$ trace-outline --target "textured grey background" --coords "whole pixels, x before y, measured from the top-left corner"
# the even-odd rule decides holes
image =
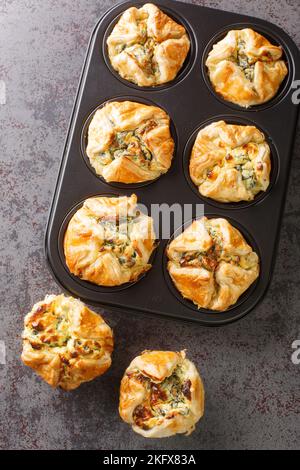
[[[292,342],[300,337],[299,297],[300,187],[300,160],[294,157],[276,268],[271,287],[265,299],[256,310],[240,322],[221,329],[209,329],[193,325],[153,318],[133,318],[105,313],[105,317],[115,329],[116,343],[113,366],[107,374],[71,393],[51,389],[20,362],[21,341],[20,336],[24,314],[46,294],[59,292],[46,267],[43,251],[43,239],[48,210],[57,175],[62,150],[72,106],[90,34],[98,18],[116,2],[109,0],[0,0],[0,79],[7,84],[7,105],[0,105],[1,177],[1,253],[0,264],[1,294],[0,339],[5,341],[7,352],[7,366],[0,365],[0,448],[23,449],[221,449],[269,448],[276,449],[299,449],[300,435],[300,393],[299,379],[300,367],[291,363]],[[177,437],[165,440],[148,441],[134,434],[118,417],[118,385],[123,372],[131,359],[145,347],[171,349],[188,348],[189,354],[201,371],[206,387],[206,414],[191,437]],[[269,20],[284,28],[300,46],[299,0],[250,1],[246,0],[196,1],[191,3],[244,13]],[[300,133],[298,127],[294,156],[300,151]]]

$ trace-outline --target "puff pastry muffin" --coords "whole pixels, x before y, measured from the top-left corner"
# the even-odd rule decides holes
[[[224,99],[243,107],[247,107],[264,103],[268,101],[276,95],[281,84],[288,72],[287,67],[282,57],[282,48],[271,44],[266,38],[250,28],[239,30],[232,30],[228,32],[224,39],[215,44],[208,56],[206,64],[211,82],[216,92],[220,94]]]
[[[102,176],[107,182],[134,183],[149,181],[157,178],[162,174],[167,172],[171,165],[174,149],[174,143],[170,131],[170,119],[166,112],[160,108],[129,101],[122,102],[110,102],[96,112],[89,127],[88,134],[88,141],[86,151],[90,161],[97,174]]]
[[[153,224],[153,219],[138,211],[137,204],[137,197],[133,195],[129,197],[95,197],[87,199],[82,206],[75,214],[70,221],[65,234],[64,243],[64,251],[67,266],[72,273],[82,279],[101,286],[117,286],[129,282],[135,282],[140,275],[150,269],[149,259],[156,246],[155,235]]]
[[[140,8],[132,7],[125,11],[111,33],[107,40],[108,52],[112,67],[118,72],[121,77],[140,86],[157,86],[168,82],[174,79],[182,67],[190,48],[190,42],[188,36],[184,27],[176,22],[164,13],[156,6],[149,3]]]
[[[204,217],[195,221],[181,234],[172,241],[167,249],[168,263],[168,270],[175,285],[184,298],[189,299],[200,308],[223,311],[235,304],[242,293],[246,291],[259,275],[259,257],[246,242],[240,232],[225,219],[221,218],[209,219]]]
[[[255,126],[235,125],[228,124],[223,121],[218,121],[207,126],[198,133],[191,155],[190,164],[190,175],[192,180],[198,187],[200,194],[221,202],[228,202],[251,201],[261,191],[266,191],[269,185],[271,168],[270,149],[263,134]]]
[[[61,295],[48,295],[43,301],[36,303],[26,317],[24,323],[22,360],[24,364],[32,368],[52,387],[60,387],[65,390],[71,390],[79,387],[81,383],[90,381],[106,372],[111,364],[111,354],[113,350],[113,334],[111,329],[105,322],[102,317],[89,309],[79,300]]]
[[[148,438],[159,438],[171,436],[178,433],[190,434],[195,429],[195,425],[204,414],[204,390],[202,382],[195,365],[187,359],[184,351],[179,352],[163,351],[145,351],[133,360],[126,371],[121,383],[119,411],[122,419],[131,425],[134,431]]]

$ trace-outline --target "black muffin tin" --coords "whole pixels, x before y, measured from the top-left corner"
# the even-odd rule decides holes
[[[168,0],[153,2],[187,29],[191,42],[191,50],[181,71],[175,81],[155,88],[139,87],[122,79],[110,66],[105,45],[106,39],[122,12],[131,6],[142,6],[141,2],[128,2],[120,4],[109,10],[99,22],[92,34],[76,98],[46,232],[46,255],[51,270],[60,286],[65,290],[89,303],[130,314],[134,312],[154,314],[186,320],[192,320],[204,325],[222,325],[243,317],[262,299],[268,287],[273,269],[288,182],[292,148],[299,107],[292,103],[292,81],[300,75],[300,65],[298,51],[294,43],[280,28],[260,19]],[[199,309],[190,301],[183,299],[172,283],[166,268],[165,250],[169,240],[161,240],[152,261],[153,268],[135,283],[112,288],[102,287],[83,281],[70,274],[65,264],[62,245],[65,229],[70,218],[86,198],[98,195],[130,195],[134,192],[138,197],[138,201],[150,208],[150,204],[204,204],[205,215],[226,218],[241,231],[260,257],[261,269],[259,278],[240,298],[236,305],[225,312],[215,312]],[[86,133],[93,111],[108,101],[125,99],[160,106],[168,112],[172,121],[172,133],[177,146],[171,169],[167,173],[152,183],[131,185],[107,183],[97,176],[91,167],[85,154]],[[272,171],[270,188],[250,203],[223,204],[201,197],[190,179],[188,172],[188,158],[198,130],[205,125],[220,119],[237,123],[257,125],[265,134],[272,150]],[[246,110],[223,100],[213,91],[206,73],[205,62],[208,53],[214,43],[223,37],[228,30],[250,27],[266,36],[274,43],[282,46],[289,72],[276,97],[269,102]]]

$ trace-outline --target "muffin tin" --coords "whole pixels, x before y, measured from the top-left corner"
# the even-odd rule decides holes
[[[133,313],[154,314],[186,320],[191,320],[207,326],[223,325],[243,317],[263,298],[269,284],[274,265],[290,167],[292,147],[299,107],[292,103],[292,81],[299,75],[300,69],[299,53],[293,41],[279,28],[263,20],[170,0],[161,0],[154,3],[186,28],[191,40],[191,50],[181,71],[174,81],[156,88],[139,87],[122,79],[110,66],[105,44],[107,36],[123,11],[132,6],[142,7],[143,3],[134,1],[119,4],[107,12],[99,22],[92,34],[74,106],[46,231],[45,244],[46,256],[51,270],[56,280],[63,289],[87,302],[129,315]],[[65,264],[62,245],[65,229],[70,218],[86,198],[101,195],[130,195],[134,192],[138,197],[138,201],[150,208],[150,204],[192,204],[194,208],[202,203],[206,217],[225,217],[240,230],[261,258],[261,271],[258,280],[244,293],[233,307],[222,313],[199,309],[190,301],[183,299],[172,283],[167,270],[165,250],[169,240],[161,240],[152,261],[153,268],[135,283],[114,288],[104,288],[78,279],[69,272]],[[143,184],[126,185],[106,182],[94,172],[85,154],[86,131],[93,112],[108,101],[126,99],[156,105],[166,110],[172,121],[171,131],[175,139],[176,149],[171,169],[157,180]],[[220,119],[238,123],[253,124],[264,132],[271,148],[273,165],[270,187],[266,193],[260,194],[252,202],[224,204],[202,197],[189,178],[188,169],[189,154],[198,130],[206,124]],[[289,73],[276,96],[268,103],[248,109],[241,108],[224,100],[216,95],[209,82],[205,67],[205,60],[212,45],[231,29],[250,27],[282,46]]]

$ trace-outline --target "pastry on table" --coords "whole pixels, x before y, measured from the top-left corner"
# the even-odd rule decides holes
[[[190,42],[184,27],[176,22],[153,4],[149,3],[140,8],[132,7],[125,11],[111,33],[107,40],[108,53],[111,64],[121,77],[140,86],[157,86],[171,81],[175,78],[182,67],[190,49]]]
[[[218,121],[207,126],[199,132],[192,150],[189,169],[191,178],[199,190],[200,194],[220,202],[228,202],[251,201],[261,191],[266,191],[270,182],[271,161],[270,156],[270,148],[263,133],[254,126],[237,125],[229,124],[223,121]]]
[[[148,438],[159,438],[171,436],[179,433],[188,435],[195,429],[195,425],[204,414],[204,390],[202,381],[194,364],[186,358],[185,351],[178,352],[164,351],[144,351],[141,355],[136,357],[128,367],[121,382],[119,411],[122,419],[129,424],[136,433]]]
[[[128,101],[110,102],[96,112],[93,117],[88,130],[88,140],[86,152],[92,166],[98,175],[102,176],[107,182],[136,183],[154,180],[170,169],[174,151],[174,142],[170,130],[170,119],[167,113],[159,107],[146,105],[140,103]]]
[[[287,66],[282,58],[282,48],[272,44],[262,35],[249,28],[238,30],[232,30],[228,32],[224,39],[215,44],[209,54],[206,63],[210,80],[215,91],[219,94],[226,100],[243,107],[247,107],[264,103],[270,100],[276,95],[281,84],[288,72]]]
[[[89,381],[105,373],[111,364],[111,354],[113,350],[113,333],[111,329],[105,322],[101,316],[92,311],[80,301],[74,298],[61,295],[48,295],[43,301],[36,303],[26,317],[24,322],[22,362],[32,368],[52,387],[60,387],[65,390],[72,390]]]
[[[136,194],[129,197],[93,197],[86,200],[83,205],[72,217],[66,230],[64,241],[64,250],[66,263],[71,273],[83,280],[102,286],[118,286],[125,283],[136,281],[140,276],[151,268],[149,261],[151,255],[156,247],[156,238],[153,226],[153,219],[138,211]]]
[[[168,271],[176,287],[183,297],[190,300],[200,308],[218,311],[224,311],[235,304],[241,296],[259,276],[259,260],[258,256],[247,243],[241,233],[224,218],[210,218],[203,217],[196,220],[182,233],[173,240],[167,248],[168,264]]]

